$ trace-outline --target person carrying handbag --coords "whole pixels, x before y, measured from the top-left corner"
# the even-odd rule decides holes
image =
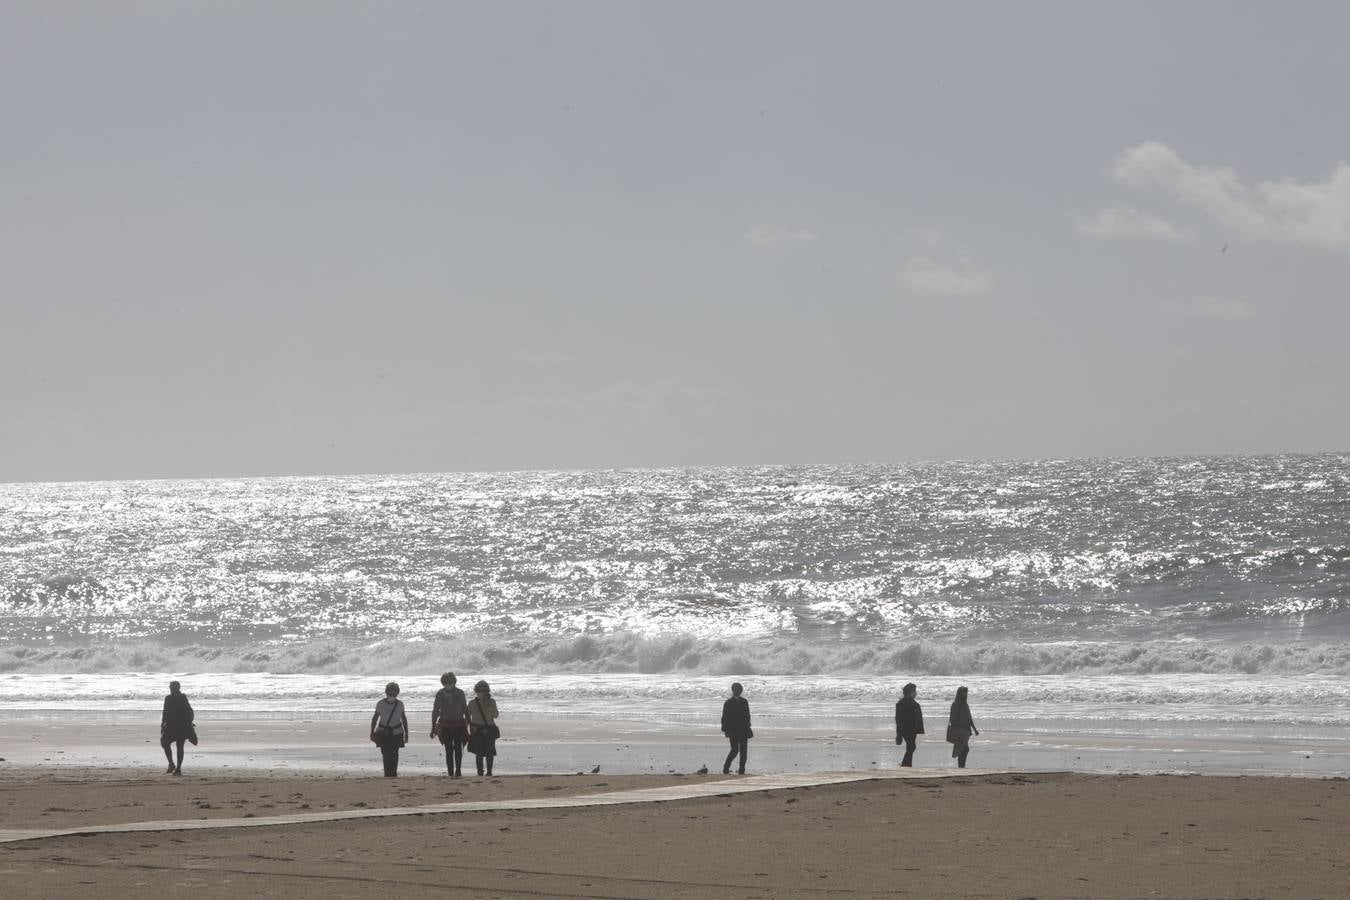
[[[378,702],[371,723],[370,740],[381,748],[385,777],[396,777],[400,749],[407,743],[408,725],[403,703],[397,699],[401,689],[396,682],[389,682],[386,687],[384,698]]]
[[[474,691],[475,697],[468,704],[470,732],[468,748],[475,756],[477,774],[491,776],[493,772],[493,763],[496,753],[496,741],[500,736],[500,730],[495,722],[499,715],[497,704],[490,694],[490,687],[484,679],[475,684]]]

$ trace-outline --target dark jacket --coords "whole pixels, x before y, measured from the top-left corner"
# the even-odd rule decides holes
[[[968,702],[954,701],[951,706],[949,716],[949,725],[973,731],[975,727]]]
[[[165,695],[162,716],[162,734],[171,740],[187,739],[192,733],[195,714],[186,695],[181,693],[174,694]]]
[[[733,696],[725,701],[721,718],[721,730],[729,738],[737,740],[748,739],[752,736],[751,723],[751,716],[748,702],[743,696]]]
[[[897,735],[906,736],[913,736],[925,733],[922,715],[921,707],[914,698],[905,696],[901,698],[896,705],[895,718]]]
[[[432,725],[451,726],[467,721],[468,710],[466,696],[463,690],[456,687],[442,687],[435,696],[432,715]]]

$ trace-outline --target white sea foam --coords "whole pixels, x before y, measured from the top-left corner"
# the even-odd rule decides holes
[[[140,671],[206,671],[296,674],[371,674],[391,670],[434,675],[450,664],[477,670],[507,669],[542,674],[603,673],[714,675],[817,675],[898,677],[904,675],[1155,675],[1168,673],[1226,675],[1350,675],[1350,644],[1236,643],[1194,641],[1029,643],[1014,641],[815,641],[805,636],[741,639],[673,633],[654,636],[622,632],[568,637],[529,635],[503,639],[490,634],[357,641],[340,637],[289,637],[239,644],[185,644],[140,640],[0,647],[0,673],[87,673]]]
[[[1350,683],[1341,677],[1184,675],[1116,677],[1088,676],[964,676],[960,678],[914,676],[928,716],[936,725],[945,721],[946,707],[958,685],[967,685],[979,719],[999,728],[1054,735],[1087,732],[1104,734],[1185,733],[1196,727],[1235,738],[1279,726],[1342,731],[1350,727]],[[215,717],[358,717],[367,711],[390,678],[401,682],[404,700],[421,716],[439,685],[436,676],[388,670],[366,675],[133,672],[99,675],[38,676],[29,674],[0,675],[0,707],[10,715],[40,715],[63,712],[91,715],[156,714],[166,681],[177,677],[199,711],[209,711]],[[667,723],[715,721],[729,678],[693,675],[550,675],[508,670],[489,672],[460,669],[465,681],[487,675],[500,704],[516,717],[644,721]],[[890,719],[902,679],[828,676],[741,676],[760,721],[794,729],[884,727]]]

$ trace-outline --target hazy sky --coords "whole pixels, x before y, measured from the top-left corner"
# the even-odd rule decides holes
[[[1350,450],[1350,113],[1350,7],[1341,3],[644,3],[0,2],[0,481],[178,476],[915,460],[941,458]]]

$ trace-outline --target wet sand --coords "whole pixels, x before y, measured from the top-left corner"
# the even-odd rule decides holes
[[[1243,775],[1298,775],[1317,777],[1350,775],[1350,745],[1343,740],[1195,738],[1155,735],[1017,733],[986,727],[972,745],[971,765],[1003,769],[1113,773],[1205,773]],[[684,726],[646,721],[520,718],[502,721],[504,736],[499,744],[498,775],[571,775],[600,766],[606,774],[646,775],[689,774],[703,767],[719,771],[728,746],[712,725]],[[379,774],[379,752],[367,740],[369,718],[223,718],[199,714],[200,747],[189,747],[184,770],[193,775]],[[122,768],[130,775],[155,775],[165,767],[157,740],[158,718],[125,715],[87,716],[13,716],[0,722],[0,776],[12,768]],[[811,729],[776,727],[759,725],[749,751],[752,772],[794,772],[885,768],[899,764],[902,753],[890,729]],[[403,750],[400,773],[431,776],[444,771],[443,749],[416,727],[410,744]],[[955,768],[949,747],[936,732],[920,739],[916,765]]]
[[[187,890],[197,897],[662,897],[910,896],[1015,897],[1323,897],[1344,895],[1350,884],[1350,782],[1340,779],[1032,774],[971,775],[952,778],[876,781],[619,807],[454,813],[247,829],[92,835],[0,845],[0,871],[7,898],[99,896],[102,900]],[[577,794],[695,780],[656,776],[507,776],[492,780],[415,777],[390,781],[376,777],[126,778],[125,773],[65,768],[8,770],[0,781],[0,828],[44,828],[80,822],[256,815],[311,809]]]

